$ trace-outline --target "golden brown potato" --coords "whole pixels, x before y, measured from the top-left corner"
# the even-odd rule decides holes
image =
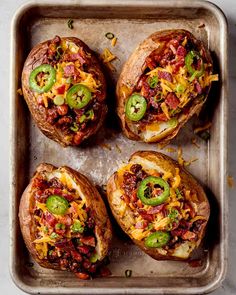
[[[34,120],[42,132],[48,137],[64,146],[77,145],[98,131],[104,120],[107,111],[107,107],[105,102],[106,96],[106,82],[99,63],[94,53],[89,49],[87,45],[77,38],[71,37],[61,38],[57,36],[54,39],[46,41],[35,46],[28,56],[25,62],[22,74],[22,86],[23,94]]]
[[[157,152],[147,151],[140,151],[133,154],[127,164],[122,166],[119,170],[112,175],[108,181],[107,188],[108,201],[114,216],[125,233],[144,251],[149,255],[158,260],[185,260],[189,258],[193,250],[197,248],[201,242],[204,235],[210,212],[209,202],[200,184],[185,170],[175,161],[166,155]]]
[[[147,142],[158,142],[167,143],[176,136],[182,126],[195,114],[199,112],[205,102],[211,86],[212,81],[218,80],[218,75],[212,75],[212,60],[209,51],[204,47],[203,43],[198,40],[189,32],[185,30],[168,30],[156,32],[143,41],[134,51],[124,65],[117,84],[116,95],[117,93],[117,110],[121,123],[124,134],[130,139]]]
[[[57,168],[49,164],[40,164],[34,176],[25,190],[20,201],[19,213],[20,225],[23,237],[27,247],[33,258],[42,266],[47,268],[72,271],[80,278],[87,279],[99,273],[103,267],[102,262],[108,252],[108,249],[111,238],[111,226],[105,206],[97,190],[89,181],[85,176],[74,170],[65,166]]]

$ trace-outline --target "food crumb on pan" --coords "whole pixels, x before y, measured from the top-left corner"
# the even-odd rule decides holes
[[[182,147],[179,146],[178,149],[177,153],[177,157],[178,163],[182,166],[189,166],[194,162],[198,160],[198,158],[194,158],[188,161],[186,161],[183,157],[183,152]]]
[[[22,96],[23,94],[22,89],[20,87],[17,91],[18,94]]]
[[[204,25],[206,24],[202,23],[197,27],[200,28],[204,28],[206,26]]]
[[[229,187],[232,188],[235,186],[234,182],[234,178],[232,176],[228,175],[227,178],[227,182]]]
[[[73,24],[74,20],[70,19],[67,21],[67,24],[68,28],[73,29],[74,28]]]
[[[114,66],[110,63],[113,61],[118,58],[107,48],[105,48],[102,53],[101,56],[101,58],[103,62],[111,71],[115,71],[116,70]]]
[[[117,143],[116,146],[116,147],[119,153],[121,153],[121,149],[118,145]]]
[[[105,143],[101,143],[103,144],[99,144],[100,147],[110,150],[112,149],[110,145]]]
[[[188,263],[190,267],[199,267],[203,265],[203,261],[200,259],[195,259],[188,262]]]
[[[197,142],[197,139],[194,137],[191,139],[191,143],[194,145],[195,145],[199,150],[200,146]]]
[[[194,134],[198,134],[199,133],[207,130],[210,129],[210,128],[212,124],[211,122],[208,122],[202,125],[198,126],[197,126],[193,129],[194,133]]]
[[[175,153],[176,151],[177,150],[171,147],[169,147],[165,149],[167,152],[171,153]]]
[[[114,48],[117,42],[117,37],[114,37],[111,41],[112,48],[113,46]]]

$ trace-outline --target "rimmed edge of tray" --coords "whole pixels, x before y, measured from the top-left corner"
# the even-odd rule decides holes
[[[105,0],[100,1],[92,0],[83,0],[76,3],[72,0],[64,1],[58,0],[54,2],[48,1],[31,1],[19,7],[14,16],[11,25],[11,49],[10,72],[10,142],[11,149],[10,152],[10,202],[9,206],[10,230],[10,258],[9,269],[13,282],[22,290],[29,293],[37,293],[41,292],[46,294],[56,294],[63,293],[67,288],[52,288],[49,292],[46,287],[40,287],[33,291],[33,288],[20,281],[18,276],[15,271],[14,266],[14,238],[16,229],[14,223],[16,207],[15,201],[16,191],[14,185],[16,178],[15,148],[17,143],[16,138],[17,129],[16,128],[16,112],[14,104],[16,93],[18,86],[14,75],[17,64],[15,60],[16,52],[15,40],[17,23],[27,10],[33,7],[58,5],[65,6],[75,5],[82,6],[89,6],[94,5],[103,7],[107,5],[112,6],[135,6],[140,5],[144,6],[167,7],[204,8],[211,11],[221,23],[221,28],[225,35],[224,44],[224,62],[221,69],[224,85],[222,89],[222,93],[224,97],[222,104],[223,111],[223,115],[227,114],[228,110],[227,102],[228,88],[228,83],[226,77],[228,73],[228,48],[227,21],[225,16],[221,9],[214,4],[210,2],[194,0],[190,1],[186,0],[178,1],[171,0],[167,2],[162,0],[157,2],[147,0],[144,2],[141,0],[132,1],[116,0],[110,4]],[[208,293],[218,288],[225,277],[227,268],[228,238],[228,221],[227,217],[228,209],[228,200],[226,184],[227,164],[227,128],[222,125],[221,138],[225,139],[221,143],[223,154],[221,158],[221,175],[224,180],[220,188],[221,193],[224,198],[221,210],[221,233],[222,241],[220,246],[222,254],[221,265],[220,271],[213,281],[206,286],[200,287],[189,287],[187,293],[191,294]],[[92,293],[99,294],[127,294],[127,290],[122,288],[113,288],[111,293],[110,289],[83,288],[75,288],[71,289],[71,294],[88,294]],[[153,294],[159,292],[173,294],[182,294],[183,290],[179,287],[171,288],[165,288],[164,292],[159,287],[155,288],[130,288],[128,294]]]

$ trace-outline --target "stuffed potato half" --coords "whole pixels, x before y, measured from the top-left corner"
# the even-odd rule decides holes
[[[189,258],[193,250],[197,248],[201,242],[204,235],[210,212],[208,200],[200,184],[187,172],[173,160],[167,156],[161,153],[146,151],[139,151],[132,155],[128,164],[123,165],[119,170],[110,177],[107,186],[107,190],[108,200],[113,214],[121,227],[139,247],[149,255],[158,260],[185,260]]]
[[[73,272],[81,279],[87,279],[97,274],[104,274],[103,260],[106,256],[111,238],[111,226],[105,206],[98,192],[85,176],[65,166],[57,168],[49,164],[40,164],[34,176],[24,192],[20,201],[19,214],[20,225],[23,237],[27,247],[32,256],[42,267],[61,270],[67,270]]]
[[[107,107],[105,103],[106,95],[106,82],[99,63],[95,55],[84,42],[77,38],[73,37],[69,37],[61,38],[57,35],[55,38],[39,44],[32,49],[25,62],[22,74],[22,86],[23,94],[32,115],[39,128],[45,135],[64,146],[73,145],[78,145],[97,131],[103,123],[107,111]]]
[[[194,114],[199,112],[205,102],[211,86],[212,81],[218,80],[218,75],[212,75],[213,67],[212,60],[209,52],[201,41],[197,40],[191,33],[185,30],[168,30],[156,32],[143,41],[134,51],[124,65],[117,84],[117,111],[121,121],[123,131],[128,138],[146,142],[157,142],[168,143],[172,138],[176,136],[180,129],[190,118]]]

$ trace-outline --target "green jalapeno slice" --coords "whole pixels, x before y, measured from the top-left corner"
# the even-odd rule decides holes
[[[63,197],[56,195],[52,195],[50,196],[49,196],[46,202],[46,206],[49,211],[50,212],[57,215],[64,215],[69,207],[69,204],[67,200]]]
[[[202,76],[204,72],[204,65],[203,60],[200,56],[196,51],[191,51],[186,55],[185,59],[185,63],[187,70],[191,76],[190,79],[190,81],[192,81],[196,78]],[[201,66],[200,70],[196,70],[193,66],[194,60],[194,58],[201,61]]]
[[[169,196],[170,194],[170,188],[168,183],[160,177],[148,176],[148,177],[141,181],[141,182],[138,188],[137,195],[143,204],[152,206],[156,206],[161,204],[164,203]],[[158,191],[155,189],[159,188],[158,187],[164,190],[163,191],[160,195],[159,193],[159,189]]]
[[[48,92],[52,87],[56,80],[56,71],[51,65],[47,64],[42,64],[34,69],[30,74],[29,79],[29,84],[31,89],[36,92],[41,93]],[[37,76],[41,73],[43,73],[43,75],[41,79],[43,79],[43,86],[40,86],[37,80]]]
[[[66,101],[67,103],[71,108],[80,109],[86,106],[90,101],[92,97],[91,90],[90,92],[89,88],[82,84],[74,84],[68,91],[66,97]]]
[[[142,96],[138,94],[134,94],[130,96],[126,104],[125,109],[126,116],[132,121],[138,121],[142,119],[145,113],[147,108],[147,104],[146,99]]]
[[[149,248],[160,248],[164,246],[169,242],[170,238],[170,234],[167,232],[160,231],[156,231],[148,236],[145,240],[145,246]]]

